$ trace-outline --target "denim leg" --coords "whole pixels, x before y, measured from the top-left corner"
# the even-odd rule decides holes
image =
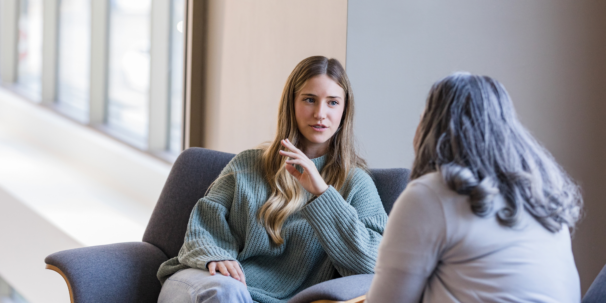
[[[212,277],[208,271],[191,268],[179,271],[166,280],[162,287],[158,301],[158,303],[221,303],[225,302],[252,303],[252,299],[246,287],[243,283],[231,277],[224,276],[218,273]]]

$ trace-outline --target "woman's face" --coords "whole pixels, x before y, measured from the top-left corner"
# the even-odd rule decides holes
[[[314,149],[316,153],[323,154],[327,151],[329,140],[335,133],[339,127],[345,106],[345,92],[336,82],[326,75],[320,75],[309,79],[304,85],[296,97],[295,102],[295,113],[297,125],[300,132],[304,137],[302,141],[304,150]]]

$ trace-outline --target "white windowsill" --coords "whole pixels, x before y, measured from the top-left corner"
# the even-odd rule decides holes
[[[39,235],[32,229],[21,230],[0,221],[0,247],[12,247],[18,251],[26,239],[34,240],[36,249],[50,253],[58,250],[76,247],[131,241],[140,241],[153,209],[172,165],[128,146],[89,127],[81,125],[37,104],[32,103],[5,89],[0,88],[0,190],[9,195],[0,196],[0,213],[12,209],[18,202],[31,211],[21,211],[22,221],[30,220],[30,224],[42,226],[52,226],[57,242],[50,239],[35,240]],[[32,303],[43,302],[53,302],[53,294],[41,294],[40,281],[34,283],[23,277],[39,275],[38,268],[44,272],[43,259],[31,260],[28,254],[12,254],[0,248],[0,274]],[[32,263],[36,265],[27,271],[3,262],[8,256],[24,260],[10,260],[15,264]],[[64,292],[63,288],[45,291]],[[62,246],[56,243],[67,243]]]

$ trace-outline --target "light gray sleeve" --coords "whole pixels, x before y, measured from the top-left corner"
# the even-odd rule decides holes
[[[371,303],[384,302],[411,302],[418,303],[422,296],[428,279],[436,267],[439,260],[447,238],[446,217],[439,197],[427,186],[413,181],[397,200],[388,220],[383,239],[379,249],[379,254],[375,271],[375,276],[367,296],[367,302]]]

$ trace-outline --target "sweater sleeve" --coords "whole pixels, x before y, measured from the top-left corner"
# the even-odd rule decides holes
[[[374,183],[368,174],[359,169],[350,180],[350,189],[346,199],[332,186],[302,209],[302,215],[310,224],[324,249],[340,275],[344,276],[373,273],[379,244],[381,240],[387,217]]]
[[[447,239],[446,219],[443,207],[438,196],[429,188],[423,184],[413,182],[409,185],[396,202],[389,218],[383,241],[380,246],[376,269],[376,273],[367,296],[367,302],[371,303],[378,302],[420,302],[427,282],[437,265]]]
[[[207,195],[199,200],[194,207],[191,213],[183,245],[180,250],[178,256],[178,262],[192,268],[197,268],[206,270],[207,263],[214,261],[231,260],[235,260],[240,249],[239,241],[233,235],[227,220],[229,213],[229,209],[234,198],[234,194],[236,185],[235,174],[231,167],[230,163],[222,172],[210,189]]]

